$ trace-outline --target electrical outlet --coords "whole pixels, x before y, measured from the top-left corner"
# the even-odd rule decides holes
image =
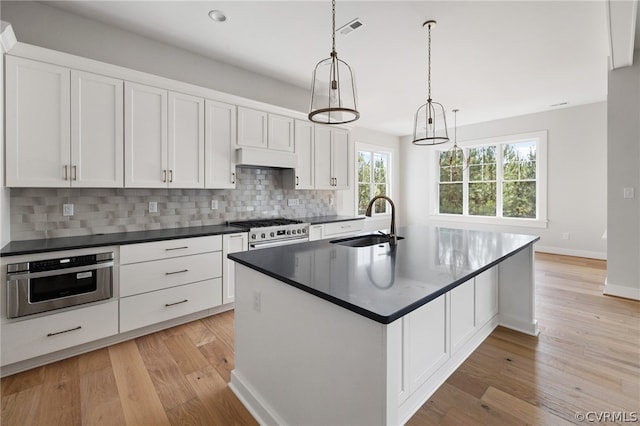
[[[151,201],[148,206],[149,210],[149,213],[157,213],[157,202],[153,201]]]
[[[295,199],[296,198],[292,199],[288,199],[287,202],[288,206],[298,206],[299,204],[299,199]]]
[[[63,204],[63,216],[73,216],[74,214],[74,205],[72,204]]]
[[[214,210],[218,209],[218,200],[211,200],[211,209]]]
[[[570,234],[568,233],[563,233],[562,235],[562,239],[565,240],[569,240],[570,238]]]
[[[330,206],[334,206],[334,198],[335,197],[331,196],[329,198],[329,204]]]
[[[624,188],[623,191],[623,198],[628,199],[633,199],[635,195],[634,192],[635,192],[633,187],[628,187],[630,188]]]
[[[255,311],[260,312],[261,312],[261,292],[256,290],[253,294],[253,307]]]

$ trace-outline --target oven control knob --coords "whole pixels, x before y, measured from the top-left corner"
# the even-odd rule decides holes
[[[274,231],[273,233],[272,231],[270,234],[271,237],[274,237],[275,235]]]
[[[265,238],[266,237],[265,233],[262,233],[261,236],[261,238]]]
[[[302,231],[299,229],[297,231],[298,234],[301,234]]]
[[[306,233],[306,228],[301,230],[303,231],[302,232],[303,234]]]
[[[251,237],[252,239],[256,239],[256,235],[254,234],[252,234]]]
[[[287,230],[287,235],[291,235],[291,230]]]

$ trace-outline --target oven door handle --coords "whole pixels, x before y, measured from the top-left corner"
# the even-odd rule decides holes
[[[255,243],[249,243],[250,249],[256,249],[281,246],[287,245],[296,244],[308,241],[308,236],[304,238],[299,238],[284,240],[277,241],[273,242]]]
[[[99,263],[70,268],[57,269],[46,271],[30,273],[31,272],[21,273],[15,273],[7,274],[7,281],[39,278],[83,272],[96,270],[104,268],[111,268],[115,265],[113,261]]]

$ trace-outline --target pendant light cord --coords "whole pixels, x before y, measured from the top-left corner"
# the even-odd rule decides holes
[[[431,101],[431,24],[428,24],[428,101]]]
[[[335,53],[335,44],[336,46],[335,39],[335,14],[336,16],[335,9],[335,0],[332,0],[332,53]]]

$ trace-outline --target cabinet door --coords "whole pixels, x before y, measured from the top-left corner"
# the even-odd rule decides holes
[[[125,187],[140,188],[162,188],[167,187],[168,172],[167,167],[167,91],[157,88],[129,82],[125,82]]]
[[[248,234],[246,233],[231,234],[223,235],[223,269],[222,300],[222,304],[233,302],[235,295],[235,262],[227,258],[228,253],[232,253],[246,251],[248,250]]]
[[[291,118],[273,114],[268,114],[268,148],[270,149],[293,152],[294,150],[294,120]]]
[[[349,154],[350,150],[349,145],[349,132],[341,129],[332,129],[332,151],[331,155],[332,159],[332,173],[334,189],[345,189],[349,188],[349,164],[350,166]]]
[[[208,188],[235,188],[235,154],[236,132],[236,106],[209,100],[205,100],[205,174],[206,172],[205,185]]]
[[[123,81],[95,74],[72,70],[71,75],[71,161],[70,170],[71,186],[76,187],[123,187]]]
[[[10,56],[6,56],[6,185],[10,187],[68,187],[70,174],[69,166],[70,158],[70,69]]]
[[[204,188],[204,99],[179,93],[169,92],[168,97],[168,173],[168,186],[172,188]]]
[[[237,144],[241,146],[268,148],[267,137],[267,118],[268,114],[265,112],[242,107],[238,107],[238,137]]]
[[[314,189],[314,128],[313,124],[305,121],[295,120],[295,129],[294,133],[295,145],[295,152],[297,155],[297,166],[295,170],[295,189]]]
[[[331,129],[328,127],[318,125],[315,126],[314,151],[314,176],[316,189],[334,189],[332,184],[331,165]]]

